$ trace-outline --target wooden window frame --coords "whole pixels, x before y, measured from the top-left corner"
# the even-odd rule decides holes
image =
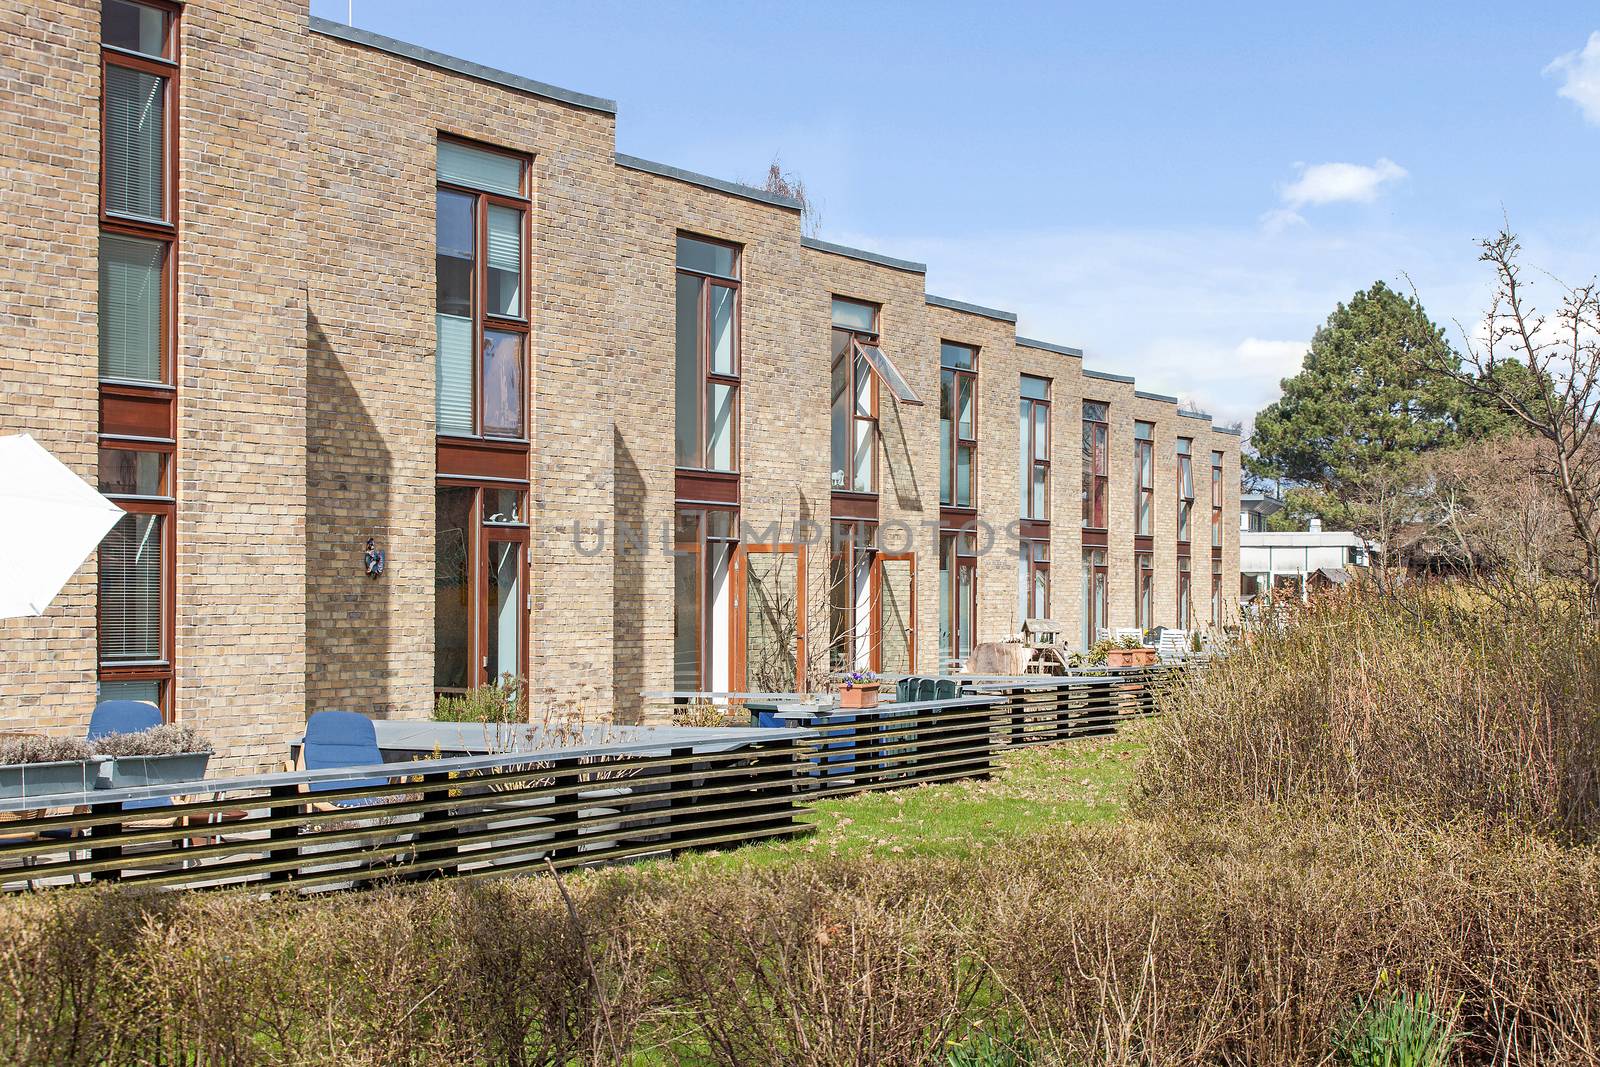
[[[853,584],[858,555],[867,556],[868,590],[867,594],[868,614],[866,639],[868,650],[868,669],[878,671],[881,664],[881,574],[877,532],[879,523],[874,519],[845,519],[835,518],[830,521],[830,565],[843,561],[849,581]],[[829,671],[847,671],[855,669],[855,645],[852,637],[845,663],[842,667],[833,661],[839,637],[832,631],[837,609],[829,603]],[[845,631],[852,635],[858,631],[861,621],[857,616],[858,599],[852,584],[847,605]],[[868,529],[872,531],[864,546],[860,540],[861,532]],[[840,527],[847,531],[842,542],[835,531]],[[832,587],[829,592],[837,592],[837,587]],[[833,586],[831,575],[828,583]]]
[[[1136,537],[1152,537],[1156,525],[1155,499],[1155,423],[1136,419],[1134,443],[1134,481],[1135,489],[1134,512],[1134,530]],[[1149,437],[1138,437],[1140,427],[1149,427]],[[1147,519],[1149,524],[1143,529],[1140,525],[1141,512]]]
[[[1212,451],[1212,525],[1211,544],[1214,552],[1220,552],[1223,544],[1223,511],[1224,507],[1223,476],[1223,453],[1219,451]]]
[[[1084,435],[1089,446],[1085,451],[1084,476],[1083,529],[1103,531],[1108,530],[1109,514],[1109,484],[1110,412],[1109,405],[1098,401],[1086,400],[1082,420]],[[1105,419],[1090,419],[1087,408],[1091,403],[1105,411]]]
[[[941,572],[948,572],[949,608],[948,645],[941,641],[941,674],[947,663],[966,660],[977,646],[978,560],[975,541],[976,533],[971,527],[946,528],[940,531],[939,562]],[[960,655],[962,622],[970,617],[973,624],[973,649],[967,649],[967,656]],[[971,570],[970,594],[965,605],[959,595],[960,577],[963,570]]]
[[[856,354],[857,346],[879,346],[881,339],[881,306],[875,303],[833,294],[830,301],[840,301],[871,310],[873,327],[870,331],[835,324],[831,326],[830,345],[840,334],[845,337],[841,358],[844,362],[846,391],[850,413],[849,432],[845,450],[847,458],[844,488],[830,486],[832,494],[877,498],[880,487],[880,385],[877,374]],[[872,453],[869,467],[871,487],[864,490],[855,488],[853,476],[856,466],[856,444],[860,430],[858,423],[870,426],[867,437]],[[857,413],[855,400],[859,386],[858,373],[863,371],[869,380],[869,395],[868,414]],[[830,410],[830,432],[833,424]],[[832,454],[830,441],[830,468]]]
[[[727,276],[676,265],[674,274],[697,278],[701,283],[697,304],[698,326],[697,334],[699,385],[696,391],[699,464],[693,467],[677,466],[678,470],[695,473],[738,474],[741,468],[742,420],[742,246],[730,242],[680,230],[675,236],[728,249],[733,254],[733,275]],[[711,443],[707,396],[712,383],[730,386],[732,393],[731,436],[730,448],[732,467],[725,469],[710,467]],[[711,299],[713,288],[733,289],[734,298],[732,352],[733,373],[725,375],[712,369]]]
[[[978,437],[981,415],[981,400],[978,385],[980,367],[981,349],[977,346],[941,338],[941,393],[946,377],[950,380],[951,413],[950,422],[950,446],[947,470],[950,498],[945,500],[941,492],[941,507],[977,511],[980,499]],[[964,503],[957,501],[958,489],[959,454],[963,447],[971,450],[969,499]],[[960,411],[961,389],[964,382],[970,386],[972,401],[971,437],[962,437]],[[969,369],[944,366],[942,353],[945,346],[960,348],[971,352],[972,365]]]
[[[1021,489],[1023,518],[1030,521],[1050,523],[1050,498],[1052,489],[1051,460],[1053,448],[1052,401],[1051,380],[1033,375],[1022,375],[1044,384],[1045,399],[1022,397],[1021,402],[1028,410],[1028,431],[1022,445],[1028,458],[1028,479]],[[1044,448],[1045,459],[1037,459],[1037,442],[1034,433],[1040,409],[1044,414],[1045,437]],[[1035,474],[1042,469],[1044,473],[1043,503],[1034,499]]]
[[[163,0],[137,0],[137,4],[167,13],[163,57],[154,57],[105,44],[100,45],[100,91],[98,104],[100,164],[97,180],[99,233],[153,241],[163,246],[160,288],[160,373],[158,382],[103,378],[98,372],[101,418],[98,447],[156,452],[165,456],[163,493],[159,497],[110,495],[127,513],[161,516],[162,528],[160,662],[105,664],[100,655],[101,608],[96,584],[96,682],[156,682],[163,717],[170,722],[177,714],[176,613],[179,540],[176,491],[179,482],[177,434],[177,270],[181,230],[179,165],[181,78],[181,5]],[[116,66],[163,78],[162,220],[146,220],[113,214],[107,209],[108,110],[107,71]],[[105,425],[107,401],[122,397],[161,411],[171,437],[133,438]]]
[[[744,626],[742,610],[744,595],[744,553],[740,536],[740,511],[736,508],[703,503],[689,504],[679,503],[674,509],[674,553],[691,552],[696,558],[696,607],[697,691],[710,691],[706,684],[706,673],[711,651],[711,628],[708,624],[706,594],[709,575],[706,565],[709,555],[706,545],[712,541],[732,545],[729,554],[729,681],[735,689],[742,685],[745,672]],[[731,537],[708,536],[708,516],[714,512],[726,513],[730,518]],[[678,540],[677,530],[683,518],[689,515],[696,515],[694,544]]]
[[[531,157],[522,153],[440,131],[435,143],[448,142],[519,161],[521,196],[514,197],[437,179],[435,189],[475,198],[473,222],[474,238],[471,294],[473,422],[472,432],[436,431],[437,437],[512,443],[531,445],[533,434],[531,404],[534,358],[531,348],[532,301],[531,272],[532,246]],[[522,435],[518,437],[484,433],[483,346],[485,331],[513,333],[521,337],[522,377]],[[515,317],[492,315],[487,310],[488,274],[488,209],[493,205],[521,211],[521,316]]]
[[[1193,442],[1191,438],[1178,437],[1176,447],[1176,495],[1177,499],[1176,538],[1180,544],[1189,544],[1192,539],[1193,506],[1195,501],[1193,471]]]
[[[1028,608],[1034,607],[1034,592],[1038,579],[1042,577],[1044,581],[1044,601],[1043,610],[1036,613],[1026,610],[1018,621],[1019,625],[1027,618],[1050,618],[1052,587],[1051,567],[1053,561],[1050,553],[1051,541],[1047,538],[1024,538],[1019,542],[1021,555],[1021,569],[1025,583],[1025,603]],[[1044,547],[1045,555],[1041,560],[1038,549]]]
[[[1083,550],[1084,577],[1088,579],[1086,590],[1084,629],[1086,650],[1096,644],[1100,630],[1109,630],[1109,571],[1107,549],[1103,547],[1085,546]]]
[[[749,686],[748,669],[748,558],[752,555],[791,555],[795,558],[796,574],[796,676],[793,683],[796,692],[806,692],[808,683],[808,663],[806,581],[806,545],[802,543],[741,542],[734,548],[739,564],[736,571],[740,583],[736,591],[736,605],[743,605],[746,610],[736,612],[731,628],[737,654],[739,688],[744,689]],[[703,612],[696,612],[703,619]]]
[[[1151,552],[1137,551],[1134,558],[1135,584],[1135,624],[1142,633],[1152,629],[1155,603],[1154,588],[1154,558]]]
[[[489,542],[510,542],[519,544],[523,602],[519,609],[521,645],[519,652],[520,678],[529,678],[532,629],[530,604],[532,595],[531,526],[529,522],[530,486],[524,483],[498,482],[455,476],[438,476],[434,489],[468,489],[473,493],[468,509],[470,527],[466,539],[470,552],[467,565],[469,594],[468,609],[468,690],[497,680],[487,678],[483,661],[487,653],[488,615],[487,579]],[[522,521],[517,523],[487,523],[483,517],[485,493],[512,489],[522,494]],[[459,694],[467,690],[446,687],[434,689],[434,696]]]
[[[1193,618],[1192,587],[1192,568],[1190,557],[1182,555],[1177,558],[1175,611],[1177,618],[1177,628],[1187,630],[1191,628]]]

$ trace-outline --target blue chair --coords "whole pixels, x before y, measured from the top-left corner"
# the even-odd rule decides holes
[[[930,677],[920,677],[918,681],[917,691],[915,699],[919,701],[930,701],[936,699],[937,679]]]
[[[300,764],[303,769],[314,770],[337,768],[381,766],[385,762],[378,746],[373,722],[364,715],[346,711],[318,711],[308,718],[301,748]],[[318,792],[355,788],[377,784],[373,778],[316,782],[308,785],[309,791]],[[359,807],[381,802],[378,798],[336,800],[329,806]]]
[[[957,699],[960,695],[960,683],[956,678],[942,677],[936,680],[934,699],[941,700]]]
[[[906,676],[898,681],[896,685],[896,703],[906,703],[915,700],[921,679],[916,676]]]
[[[92,713],[88,728],[86,740],[92,742],[110,734],[128,734],[141,732],[162,725],[162,713],[155,703],[135,700],[112,700],[98,703]]]
[[[85,739],[92,743],[108,735],[139,733],[162,725],[163,718],[160,708],[152,702],[136,700],[111,700],[98,703],[92,713]],[[125,802],[122,806],[123,810],[143,810],[170,806],[171,799],[151,799]]]

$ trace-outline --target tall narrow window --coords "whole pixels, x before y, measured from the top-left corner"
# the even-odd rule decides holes
[[[1050,617],[1050,541],[1045,538],[1024,538],[1019,543],[1019,624],[1026,619],[1046,619]]]
[[[1134,458],[1135,462],[1135,530],[1137,536],[1147,537],[1153,534],[1154,489],[1154,425],[1148,422],[1136,421],[1135,426]]]
[[[865,353],[878,347],[878,309],[872,305],[836,297],[832,300],[831,371],[832,466],[831,487],[835,492],[876,493],[877,489],[879,383]]]
[[[1025,375],[1021,379],[1021,393],[1019,411],[1019,466],[1021,518],[1039,521],[1050,521],[1050,382],[1046,379]]]
[[[829,576],[830,624],[829,666],[833,670],[875,670],[877,586],[877,523],[869,520],[835,520],[832,524],[832,547]]]
[[[1221,573],[1213,569],[1211,580],[1210,616],[1210,624],[1214,627],[1220,624],[1221,618]]]
[[[1084,528],[1102,530],[1107,529],[1107,513],[1109,414],[1108,405],[1085,400],[1082,411],[1083,433],[1083,500],[1082,523]]]
[[[1180,556],[1177,560],[1177,606],[1176,624],[1177,628],[1187,630],[1192,626],[1191,585],[1192,574],[1190,557]]]
[[[1083,553],[1082,590],[1084,627],[1083,646],[1087,650],[1099,641],[1108,633],[1107,612],[1107,600],[1108,572],[1106,548],[1084,548]]]
[[[1154,613],[1154,577],[1153,554],[1145,552],[1135,553],[1136,589],[1136,625],[1142,632],[1152,628]]]
[[[942,531],[940,539],[939,599],[941,668],[964,663],[971,654],[975,644],[976,592],[976,533],[969,531]]]
[[[1223,452],[1214,451],[1210,454],[1212,459],[1211,486],[1212,520],[1211,525],[1211,543],[1214,553],[1219,552],[1222,546],[1223,524]]]
[[[1191,540],[1192,513],[1195,495],[1193,469],[1192,440],[1187,438],[1178,438],[1176,445],[1177,470],[1176,475],[1177,521],[1177,541],[1186,544]]]
[[[739,250],[732,245],[680,234],[677,239],[676,310],[676,406],[675,463],[682,468],[728,472],[737,471],[740,367],[739,324]]]
[[[724,692],[732,691],[736,670],[734,641],[736,601],[737,514],[729,509],[678,508],[674,544],[674,684],[678,690]]]
[[[977,348],[943,341],[941,349],[940,447],[941,451],[940,502],[946,506],[969,508],[976,506]]]
[[[101,543],[99,551],[98,623],[99,677],[102,696],[152,700],[171,714],[172,701],[175,573],[174,567],[176,382],[175,317],[176,186],[173,163],[177,156],[178,8],[163,1],[103,0],[101,11],[101,134],[98,365],[101,382],[100,488],[127,512]]]
[[[526,303],[527,226],[526,163],[520,156],[441,138],[437,146],[436,235],[436,424],[438,434],[522,440],[528,436],[527,415],[529,330]]]

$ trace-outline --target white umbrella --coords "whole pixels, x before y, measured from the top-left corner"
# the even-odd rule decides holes
[[[57,594],[124,512],[26,434],[0,437],[0,619],[42,615]]]

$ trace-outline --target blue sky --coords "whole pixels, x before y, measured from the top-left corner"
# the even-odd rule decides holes
[[[1471,323],[1490,291],[1472,243],[1509,216],[1535,264],[1570,282],[1600,270],[1600,7],[1591,2],[1346,4],[856,3],[528,3],[505,0],[354,0],[354,25],[618,102],[618,150],[726,178],[758,181],[774,157],[803,179],[821,205],[821,237],[927,262],[929,291],[1019,312],[1019,333],[1085,348],[1089,365],[1137,374],[1143,387],[1180,395],[1225,418],[1248,420],[1297,366],[1307,340],[1335,303],[1377,279],[1415,286],[1436,321]],[[344,22],[347,0],[312,0],[312,13]]]

